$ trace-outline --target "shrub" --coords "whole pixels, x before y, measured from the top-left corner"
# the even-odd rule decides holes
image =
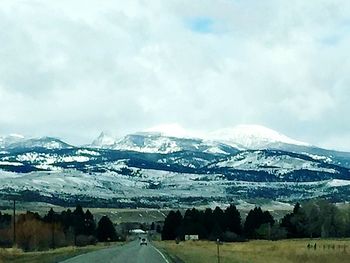
[[[96,244],[96,238],[94,236],[90,235],[89,236],[85,235],[78,235],[76,239],[76,245],[79,246],[83,246],[92,245]]]

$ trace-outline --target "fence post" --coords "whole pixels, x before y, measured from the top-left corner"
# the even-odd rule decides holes
[[[221,240],[217,239],[217,262],[220,263],[220,248],[219,250],[220,241]]]

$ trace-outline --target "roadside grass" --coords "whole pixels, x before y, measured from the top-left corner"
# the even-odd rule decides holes
[[[58,248],[53,250],[32,252],[23,252],[23,250],[15,248],[0,249],[0,263],[5,263],[9,262],[18,263],[53,263],[62,261],[72,257],[90,252],[101,249],[111,247],[109,246],[121,245],[125,243],[112,243],[108,244],[102,243],[98,243],[97,245],[93,245],[84,247],[72,247],[74,246]]]
[[[303,239],[299,240],[292,240],[270,241],[259,240],[239,243],[225,243],[220,246],[220,263],[297,263],[301,262],[310,263],[348,263],[350,256],[350,239]],[[155,242],[156,246],[170,254],[175,256],[186,263],[209,263],[218,262],[217,257],[217,246],[215,242],[203,241],[188,241],[177,244],[173,241],[164,241],[162,242]],[[307,248],[308,243],[314,245],[316,242],[316,249],[312,248]],[[344,251],[344,244],[346,247]]]

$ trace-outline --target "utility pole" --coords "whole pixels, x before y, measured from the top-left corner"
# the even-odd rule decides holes
[[[13,246],[15,246],[16,242],[16,201],[14,198],[13,203]]]
[[[217,262],[220,263],[220,249],[219,248],[220,244],[220,240],[218,238],[217,240]]]

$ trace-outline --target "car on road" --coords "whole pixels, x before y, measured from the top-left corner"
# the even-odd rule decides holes
[[[147,247],[147,239],[143,237],[144,238],[140,238],[140,245],[143,246],[141,245],[146,245]]]

